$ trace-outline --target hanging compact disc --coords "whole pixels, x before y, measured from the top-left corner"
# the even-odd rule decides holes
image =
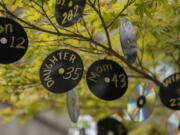
[[[86,1],[87,0],[56,0],[56,4],[55,13],[56,19],[59,25],[65,27],[66,27],[70,26],[74,24],[78,21],[82,14],[85,7]]]
[[[58,50],[50,54],[44,61],[41,67],[40,72],[40,79],[44,87],[48,90],[55,93],[61,93],[66,92],[72,89],[78,84],[82,77],[83,71],[83,64],[81,59],[79,55],[73,51],[68,49],[60,49],[62,50]]]
[[[146,120],[152,112],[155,104],[156,98],[156,96],[154,88],[152,84],[146,82],[142,82],[141,84],[140,82],[132,92],[128,101],[127,110],[129,115],[132,120],[136,122],[140,122]]]
[[[77,122],[80,114],[79,103],[79,97],[78,93],[77,88],[75,88],[67,92],[67,107],[69,116],[73,123],[74,121],[74,123]]]
[[[124,125],[120,122],[112,118],[107,118],[100,120],[98,123],[98,135],[127,135],[127,131]]]
[[[27,35],[25,31],[22,26],[15,21],[11,19],[4,17],[0,17],[0,64],[9,64],[17,61],[21,59],[25,54],[27,50],[28,46],[28,40]]]
[[[174,113],[169,117],[167,125],[167,135],[179,135],[180,133],[180,118],[179,120],[180,116],[179,118],[180,115],[175,113]]]
[[[163,85],[160,86],[160,88],[159,95],[162,102],[165,106],[171,109],[176,110],[180,110],[180,72],[178,73],[173,74],[168,77],[163,81]]]
[[[123,68],[119,65],[113,61],[109,60],[99,60],[95,62],[88,68],[86,79],[87,80],[87,84],[92,93],[99,98],[105,100],[114,100],[121,97],[125,92],[127,88],[128,84],[128,79],[126,74]]]
[[[125,18],[121,21],[120,30],[120,41],[123,52],[128,63],[132,64],[136,61],[137,53],[137,47],[136,36],[132,25],[130,21],[126,18]]]

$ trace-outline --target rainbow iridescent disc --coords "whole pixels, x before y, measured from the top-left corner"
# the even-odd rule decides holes
[[[156,96],[154,88],[152,84],[145,82],[141,82],[143,83],[138,83],[138,84],[134,90],[133,91],[128,101],[127,110],[129,115],[132,120],[136,122],[140,122],[146,120],[152,112],[153,109],[155,104]]]
[[[178,118],[177,114],[173,113],[169,118],[168,120],[167,127],[167,135],[180,135],[180,120]]]

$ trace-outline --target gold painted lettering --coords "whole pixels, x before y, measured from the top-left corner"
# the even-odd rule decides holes
[[[77,80],[79,78],[80,74],[79,75],[78,70],[82,70],[82,68],[76,68],[74,72],[74,75],[76,76],[72,77],[72,80]]]
[[[14,36],[11,37],[12,41],[11,39],[11,43],[10,47],[13,48],[14,48],[14,44],[15,38]]]
[[[45,67],[48,69],[50,69],[54,66],[51,64],[47,65],[49,64],[45,64]]]
[[[24,49],[25,49],[25,46],[22,45],[25,43],[25,39],[22,37],[18,37],[17,40],[21,40],[21,42],[15,46],[17,47],[15,48]]]
[[[112,65],[110,64],[104,64],[103,66],[104,72],[111,71],[112,71]]]
[[[170,78],[172,78],[172,82],[173,82],[177,81],[175,80],[175,76],[174,75]]]
[[[172,98],[169,100],[170,104],[171,107],[175,107],[179,106],[180,108],[180,96],[179,98],[175,99],[177,98]]]
[[[168,87],[169,83],[170,85],[172,81],[171,82],[171,78],[167,78],[164,83],[163,83],[165,87]]]
[[[180,73],[176,74],[176,81],[179,81],[180,79]]]
[[[13,29],[12,24],[6,24],[5,27],[5,31],[6,35],[8,32],[12,33],[13,31]],[[8,29],[9,27],[9,31]]]
[[[55,82],[54,80],[50,80],[48,81],[47,82],[47,87],[49,88],[53,86]]]
[[[45,81],[52,80],[52,77],[51,79],[50,74],[47,74],[44,79]]]
[[[77,57],[73,54],[72,54],[69,60],[69,62],[71,62],[73,64],[76,58]]]
[[[73,18],[73,10],[69,10],[68,16],[67,20],[68,18],[68,21],[71,21]]]
[[[60,52],[58,53],[59,59],[60,60],[62,60],[62,53]]]
[[[100,75],[94,72],[91,72],[90,75],[92,76],[88,77],[88,80],[95,82],[97,81],[95,79],[98,77],[100,77]]]
[[[103,68],[100,66],[99,65],[96,69],[96,72],[101,73],[103,72]]]
[[[67,60],[68,54],[70,53],[66,52],[64,54],[64,60]]]
[[[176,99],[174,98],[170,99],[169,103],[170,101],[170,106],[173,107],[175,107],[176,106],[175,101],[176,103]]]
[[[59,61],[58,60],[53,54],[52,59],[50,59],[48,60],[54,64]]]
[[[42,71],[45,72],[43,75],[44,76],[50,75],[51,71],[50,69],[46,69]]]
[[[65,12],[64,11],[63,18],[63,19],[61,23],[64,24],[66,23],[66,21],[68,14]]]
[[[0,33],[3,33],[4,32],[4,28],[1,24],[0,26]]]
[[[57,0],[57,5],[63,6],[65,4],[65,0]]]
[[[75,12],[74,13],[74,17],[78,16],[78,10],[79,6],[77,5],[75,5],[74,8]]]
[[[112,83],[113,81],[115,83],[115,87],[118,88],[118,79],[116,74],[114,74],[112,79]]]
[[[68,76],[63,76],[63,79],[69,80],[72,76],[72,72],[74,72],[74,67],[68,67],[67,70],[68,72],[65,74]]]
[[[119,77],[120,78],[121,78],[120,82],[122,83],[121,88],[124,88],[125,87],[127,83],[126,80],[126,76],[124,74],[120,74]]]

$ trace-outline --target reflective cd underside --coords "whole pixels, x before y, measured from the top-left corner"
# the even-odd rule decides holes
[[[180,122],[178,118],[174,112],[169,118],[168,120],[167,127],[167,135],[179,135],[180,133]]]
[[[101,99],[106,100],[114,100],[119,98],[124,95],[128,85],[128,79],[126,74],[123,68],[116,63],[110,60],[99,60],[95,62],[89,67],[86,77],[87,84],[91,92],[96,96]]]
[[[77,22],[81,16],[85,7],[86,1],[87,0],[57,0],[56,4],[55,13],[56,19],[59,25],[65,27],[71,26]]]
[[[166,78],[163,82],[163,86],[162,84],[160,87],[159,95],[162,102],[165,106],[171,109],[176,110],[180,110],[180,71],[179,73],[175,73]]]
[[[120,40],[122,49],[126,59],[128,63],[132,64],[136,61],[137,53],[137,47],[136,36],[132,25],[130,21],[126,18],[125,18],[121,21],[120,30]]]
[[[141,84],[140,82],[132,92],[129,99],[127,108],[128,112],[128,113],[130,117],[133,121],[140,122],[146,120],[152,112],[155,104],[156,97],[154,89],[152,85],[152,84],[146,82],[142,82]]]
[[[15,21],[9,18],[4,17],[0,17],[0,64],[9,64],[17,61],[21,59],[25,54],[28,48],[28,38],[26,33],[23,27]]]
[[[75,122],[73,123],[77,122],[80,114],[79,102],[79,98],[77,88],[75,88],[67,92],[67,106],[69,117],[71,118],[72,122]]]
[[[44,87],[48,90],[55,93],[63,93],[68,91],[74,88],[80,81],[82,77],[83,73],[83,64],[81,59],[79,55],[73,51],[68,49],[60,49],[62,50],[58,50],[52,53],[44,60],[40,70],[40,79]]]

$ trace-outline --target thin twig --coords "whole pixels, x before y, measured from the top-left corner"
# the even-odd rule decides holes
[[[110,37],[108,30],[102,15],[101,13],[99,0],[98,0],[98,4],[99,10],[94,6],[96,5],[92,5],[94,4],[89,0],[89,2],[92,8],[95,10],[99,17],[101,21],[105,31],[108,42],[109,48],[112,49]]]
[[[119,13],[112,21],[108,26],[107,24],[107,28],[108,28],[119,18],[122,14],[134,1],[132,0],[133,1],[128,0],[125,6],[124,7]]]

